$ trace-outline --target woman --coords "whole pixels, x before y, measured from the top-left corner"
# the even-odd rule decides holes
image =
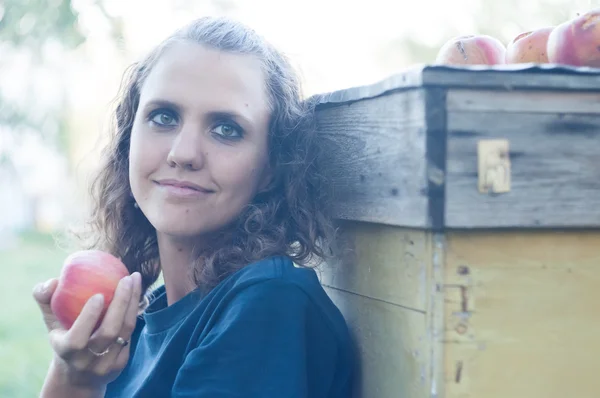
[[[131,69],[116,110],[116,124],[103,167],[94,185],[95,208],[91,225],[95,240],[92,246],[119,256],[132,274],[122,280],[100,327],[93,332],[103,301],[102,296],[91,298],[73,326],[66,331],[57,322],[48,304],[57,284],[55,278],[34,288],[34,297],[41,308],[55,353],[42,392],[42,397],[345,397],[350,397],[352,358],[348,330],[341,314],[323,290],[310,263],[331,253],[332,225],[326,211],[325,185],[318,167],[318,149],[309,105],[301,100],[299,85],[286,59],[248,27],[226,19],[202,18],[176,32]],[[162,272],[164,285],[150,293],[144,294]]]

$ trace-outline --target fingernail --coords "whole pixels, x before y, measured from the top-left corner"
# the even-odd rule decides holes
[[[130,287],[132,284],[132,279],[130,274],[129,276],[127,276],[122,279],[122,283],[123,283],[125,287]]]
[[[48,280],[42,285],[41,290],[42,292],[46,292],[50,287],[53,281],[51,278],[50,280]]]
[[[103,306],[104,300],[104,298],[102,294],[95,294],[95,295],[91,297],[91,304],[96,307],[98,307]]]

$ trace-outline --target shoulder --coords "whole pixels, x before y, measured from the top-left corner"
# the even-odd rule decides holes
[[[310,268],[298,267],[288,257],[278,256],[250,264],[233,275],[220,286],[221,291],[216,293],[227,303],[227,312],[232,312],[244,316],[260,313],[272,317],[296,317],[300,320],[313,324],[318,323],[340,338],[344,340],[348,337],[348,329],[344,318],[340,311],[328,295],[321,284],[316,272]]]
[[[284,303],[308,306],[315,306],[321,310],[333,309],[333,304],[325,292],[314,269],[296,266],[289,257],[281,256],[274,256],[248,265],[231,276],[229,281],[224,281],[222,288],[223,292],[231,293],[236,299],[253,300],[260,300],[262,305],[273,306],[283,305]]]
[[[282,256],[274,256],[248,265],[238,271],[225,280],[214,289],[214,295],[228,296],[230,301],[253,303],[258,300],[265,307],[293,303],[300,305],[307,305],[314,299],[312,291],[321,287],[314,271],[310,269],[301,269],[295,266],[289,258]]]
[[[269,282],[268,285],[277,285],[282,284],[291,286],[294,285],[302,289],[309,289],[320,285],[316,272],[310,268],[300,267],[296,266],[290,258],[285,256],[274,256],[249,264],[232,275],[235,284],[250,285],[263,282]]]

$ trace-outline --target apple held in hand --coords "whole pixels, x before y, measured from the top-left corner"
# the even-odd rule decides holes
[[[465,36],[460,36],[447,41],[439,50],[436,57],[435,63],[445,65],[496,65],[505,63],[506,47],[496,38],[486,35],[469,35]]]
[[[85,250],[73,253],[65,259],[57,287],[51,299],[51,309],[57,318],[65,328],[70,328],[82,310],[86,302],[94,295],[99,293],[104,296],[104,307],[96,328],[100,324],[113,297],[119,281],[130,273],[120,260],[108,253],[97,250]]]

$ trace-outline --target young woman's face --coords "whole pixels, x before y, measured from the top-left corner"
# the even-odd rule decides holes
[[[177,43],[165,52],[149,74],[140,91],[140,100],[131,134],[129,177],[133,195],[141,210],[159,233],[179,238],[199,237],[220,229],[234,220],[260,189],[269,183],[268,154],[268,131],[270,115],[264,75],[259,60],[252,56],[227,53],[192,43]]]

